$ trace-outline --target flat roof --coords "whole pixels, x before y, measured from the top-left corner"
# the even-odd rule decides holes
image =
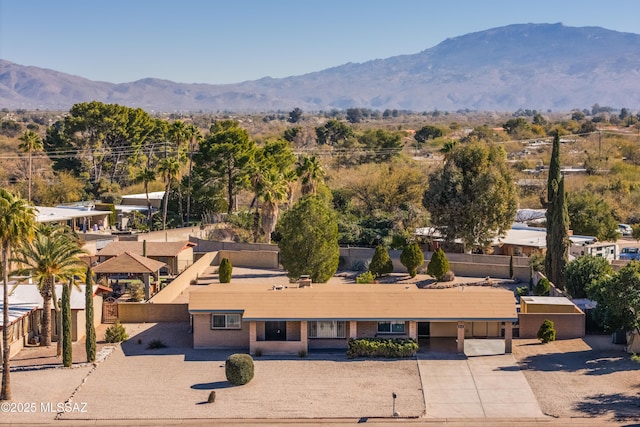
[[[109,211],[102,211],[90,209],[86,207],[71,206],[67,207],[51,207],[35,206],[37,223],[47,222],[68,221],[77,218],[81,218],[99,216],[106,216],[112,213]]]
[[[257,284],[212,284],[201,289],[191,290],[189,297],[189,310],[190,314],[207,313],[242,313],[244,321],[283,320],[361,320],[471,321],[518,321],[514,294],[507,290],[482,287],[461,287],[438,290],[418,288],[415,284],[375,284],[371,285],[355,284],[314,284],[310,287],[297,288],[297,284],[275,289],[275,285]]]
[[[565,297],[536,296],[522,296],[521,301],[525,301],[529,305],[572,305],[570,306],[576,305],[572,301]]]

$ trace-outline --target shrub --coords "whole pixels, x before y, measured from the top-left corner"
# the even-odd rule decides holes
[[[356,277],[356,283],[361,284],[369,284],[374,283],[374,278],[373,274],[369,271],[368,271],[361,274]]]
[[[128,284],[126,288],[129,294],[130,301],[138,302],[144,300],[144,286],[140,281],[136,281]]]
[[[442,280],[447,271],[449,271],[449,263],[443,250],[440,248],[434,252],[430,261],[427,270],[427,274],[431,275],[438,281]]]
[[[257,357],[261,357],[263,353],[262,350],[263,349],[257,348],[254,351],[254,355]]]
[[[232,266],[230,260],[227,258],[223,258],[220,263],[219,270],[218,269],[219,279],[220,283],[230,283],[232,274]]]
[[[254,364],[251,356],[247,354],[241,354],[237,353],[229,356],[226,361],[225,366],[225,372],[227,380],[234,385],[243,385],[249,382],[254,377]]]
[[[446,272],[441,279],[441,281],[446,282],[454,281],[455,279],[455,274],[450,270]]]
[[[149,349],[157,349],[166,348],[167,346],[162,340],[158,339],[153,339],[155,340],[150,341],[146,348]]]
[[[416,276],[417,272],[417,268],[421,266],[424,262],[424,255],[418,244],[414,242],[405,247],[401,254],[400,259],[401,263],[408,269],[409,274],[412,278]]]
[[[549,295],[550,287],[550,283],[548,279],[546,278],[541,278],[536,285],[534,291],[534,295],[539,296],[547,296]]]
[[[211,391],[208,397],[207,402],[210,403],[214,403],[215,401],[216,393],[214,389],[213,391]]]
[[[393,271],[393,265],[390,257],[386,248],[382,245],[377,245],[374,255],[369,265],[369,271],[377,278],[390,273]]]
[[[128,337],[125,327],[117,320],[116,320],[115,324],[107,328],[105,335],[105,341],[108,343],[115,343],[125,341]]]
[[[554,322],[547,319],[541,325],[539,329],[537,334],[537,338],[541,340],[542,343],[547,343],[553,341],[555,341],[556,337],[556,331],[554,327]]]
[[[301,350],[298,351],[298,355],[300,358],[304,358],[307,357],[307,351],[301,349]]]
[[[418,350],[418,344],[416,340],[412,339],[402,339],[398,338],[394,339],[376,338],[363,338],[359,339],[349,339],[347,355],[349,358],[360,357],[382,357],[389,358],[412,357]]]
[[[520,297],[525,296],[527,296],[529,293],[529,289],[527,286],[523,286],[521,287],[517,287],[514,292],[516,296]]]

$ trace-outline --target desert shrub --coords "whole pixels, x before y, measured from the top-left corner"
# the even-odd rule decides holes
[[[374,255],[369,265],[369,271],[377,278],[390,273],[393,271],[393,265],[390,257],[386,248],[382,245],[377,245]]]
[[[427,270],[427,274],[433,276],[436,280],[441,281],[446,273],[449,271],[449,263],[443,250],[440,248],[433,252],[433,254],[428,266]]]
[[[167,346],[162,340],[158,339],[155,339],[150,341],[146,348],[149,349],[157,349],[166,348]]]
[[[114,324],[106,329],[105,336],[105,341],[108,343],[115,343],[125,341],[128,337],[125,327],[117,320]]]
[[[219,270],[218,268],[219,279],[220,283],[230,283],[232,274],[232,266],[230,260],[227,258],[223,258],[220,263]]]
[[[547,343],[553,341],[555,341],[556,337],[556,331],[554,327],[554,322],[547,319],[541,325],[539,329],[537,334],[537,338],[541,340],[542,343]]]
[[[520,297],[525,296],[527,296],[529,293],[529,289],[527,286],[523,286],[521,287],[517,287],[514,292],[516,296]]]
[[[396,338],[397,339],[374,338],[363,338],[359,339],[349,339],[347,354],[348,358],[363,357],[382,357],[389,358],[412,357],[418,350],[418,344],[416,340],[410,338],[406,339]]]
[[[357,260],[352,262],[351,269],[353,271],[367,271],[368,269],[369,261]]]
[[[546,278],[541,278],[536,285],[534,291],[534,295],[539,296],[547,296],[549,295],[550,287],[550,283],[548,279]]]
[[[361,284],[369,284],[374,283],[374,278],[373,274],[369,271],[368,271],[361,274],[356,277],[356,283]]]
[[[210,403],[214,403],[215,401],[216,393],[214,389],[213,391],[211,391],[208,397],[207,402]]]
[[[130,283],[126,287],[128,294],[129,292],[130,301],[138,302],[144,300],[144,286],[140,281],[135,281]]]
[[[441,281],[446,282],[454,281],[455,279],[455,274],[450,270],[449,270],[442,276]]]
[[[416,276],[418,267],[420,267],[424,262],[424,255],[417,242],[413,242],[405,247],[401,254],[400,259],[401,263],[408,269],[409,274],[412,278]]]
[[[254,377],[254,365],[252,357],[247,354],[236,353],[231,355],[226,359],[225,366],[225,372],[227,380],[234,385],[243,385],[249,382]]]

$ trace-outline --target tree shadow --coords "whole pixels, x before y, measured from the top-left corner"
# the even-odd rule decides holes
[[[574,405],[575,409],[591,416],[596,416],[611,415],[617,420],[637,420],[640,413],[640,395],[632,396],[620,393],[608,394],[601,393],[587,397]]]
[[[560,371],[573,372],[584,371],[584,375],[605,375],[622,371],[640,371],[640,365],[632,361],[628,354],[619,352],[589,350],[585,351],[543,354],[528,356],[520,361],[521,369],[541,371],[545,372]]]

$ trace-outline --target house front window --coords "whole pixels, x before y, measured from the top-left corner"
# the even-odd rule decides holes
[[[405,321],[383,321],[378,323],[378,333],[383,334],[400,334],[405,333]]]
[[[346,322],[342,321],[309,321],[309,330],[308,334],[309,338],[346,338]]]
[[[211,322],[211,329],[241,329],[241,314],[213,314]]]

